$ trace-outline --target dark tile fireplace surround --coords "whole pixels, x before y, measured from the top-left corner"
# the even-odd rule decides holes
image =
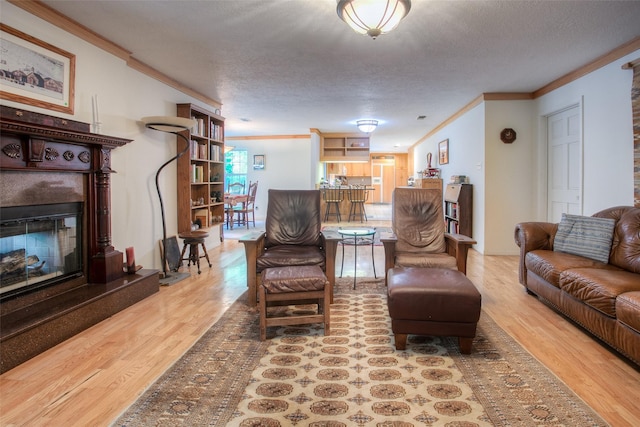
[[[87,124],[0,105],[0,373],[3,373],[159,290],[157,270],[141,270],[134,274],[126,274],[123,269],[123,254],[111,245],[110,182],[110,151],[126,144],[129,140],[90,133]]]

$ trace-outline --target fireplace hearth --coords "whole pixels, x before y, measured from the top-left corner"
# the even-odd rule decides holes
[[[160,290],[158,270],[141,270],[133,274],[125,274],[122,255],[111,243],[110,175],[113,171],[110,162],[112,150],[127,144],[130,140],[89,133],[89,124],[68,120],[0,105],[0,374]]]

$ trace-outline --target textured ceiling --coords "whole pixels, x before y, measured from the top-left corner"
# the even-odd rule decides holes
[[[640,1],[446,1],[414,0],[410,12],[396,30],[375,40],[356,34],[336,16],[336,0],[103,1],[96,0],[42,2],[131,52],[132,56],[202,94],[222,102],[228,136],[308,134],[311,127],[324,132],[354,132],[356,119],[377,118],[381,123],[372,136],[373,151],[403,151],[479,95],[488,92],[531,92],[609,52],[640,35]],[[419,115],[427,115],[426,120],[416,120]]]

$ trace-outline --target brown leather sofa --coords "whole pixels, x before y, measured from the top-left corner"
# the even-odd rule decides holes
[[[519,280],[529,293],[538,296],[603,341],[640,366],[640,208],[620,206],[597,212],[593,217],[614,219],[615,223],[608,264],[580,256],[553,250],[558,224],[542,222],[526,222],[515,225],[515,240],[520,249]]]

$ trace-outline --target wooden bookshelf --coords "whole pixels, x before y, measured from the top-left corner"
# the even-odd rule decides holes
[[[178,195],[177,200],[178,232],[183,233],[192,230],[192,224],[199,222],[202,228],[207,228],[222,224],[224,220],[224,175],[225,171],[224,142],[224,118],[214,113],[192,104],[177,104],[177,115],[181,117],[192,118],[196,120],[196,126],[192,129],[183,133],[189,141],[189,149],[185,155],[178,159],[177,170],[177,187]],[[182,138],[177,137],[177,150],[181,151],[186,143]]]
[[[447,184],[445,189],[444,202],[444,209],[446,228],[446,232],[461,234],[472,238],[472,204],[473,186],[470,184]]]

